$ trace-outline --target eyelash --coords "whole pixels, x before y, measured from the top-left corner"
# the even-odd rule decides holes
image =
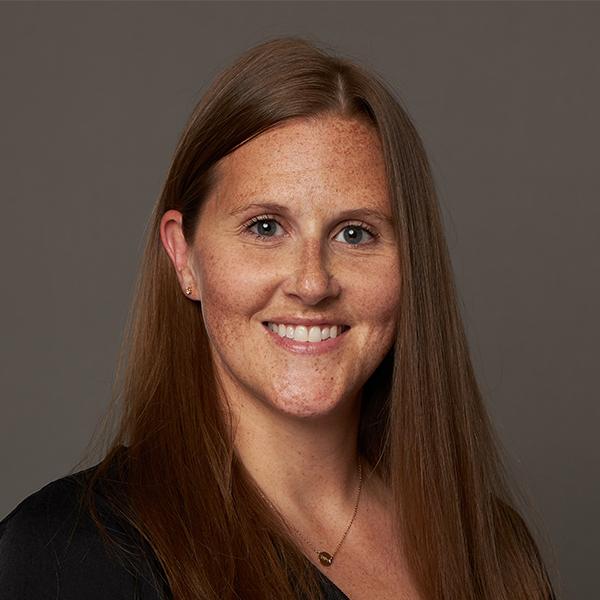
[[[264,221],[274,221],[279,224],[276,218],[272,215],[261,215],[263,216],[254,217],[247,223],[243,227],[244,232],[257,238],[270,240],[272,236],[266,236],[250,231],[250,228],[257,223]],[[362,244],[347,244],[352,247],[360,247],[374,243],[379,236],[372,228],[363,222],[357,222],[355,223],[349,223],[345,225],[344,229],[348,227],[353,227],[362,228],[373,237],[373,240]]]

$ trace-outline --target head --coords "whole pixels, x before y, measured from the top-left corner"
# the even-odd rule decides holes
[[[287,38],[267,42],[249,52],[214,82],[196,108],[180,141],[154,219],[147,256],[152,265],[152,294],[158,294],[166,319],[187,335],[169,353],[182,353],[186,347],[207,375],[199,385],[216,388],[227,403],[242,396],[290,417],[336,418],[362,400],[358,443],[370,462],[385,461],[386,408],[396,348],[403,336],[407,360],[421,320],[411,312],[423,304],[418,297],[431,291],[412,282],[444,275],[444,245],[424,149],[410,119],[380,81],[358,65],[326,55],[305,39]],[[281,350],[263,323],[280,319],[292,323],[304,319],[335,323],[341,335],[337,347],[328,353],[299,355]],[[249,206],[263,203],[278,204],[275,210]],[[182,292],[191,285],[192,294]]]
[[[377,76],[355,63],[326,53],[307,40],[291,37],[268,41],[247,51],[216,79],[195,108],[179,142],[150,226],[129,333],[123,383],[115,388],[125,404],[120,429],[104,464],[108,467],[120,444],[127,444],[128,505],[120,507],[151,544],[176,598],[217,598],[214,590],[243,589],[245,598],[292,598],[289,573],[308,597],[315,597],[316,583],[299,550],[237,463],[221,401],[241,394],[267,409],[294,419],[333,419],[361,399],[359,450],[378,470],[395,497],[394,529],[424,598],[540,598],[542,575],[522,522],[509,509],[513,503],[469,359],[432,178],[423,145],[404,108]],[[328,352],[298,355],[282,350],[263,322],[304,318],[350,326]],[[279,206],[250,207],[265,202]]]

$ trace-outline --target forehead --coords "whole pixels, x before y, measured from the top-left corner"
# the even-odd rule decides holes
[[[226,209],[241,199],[250,196],[276,193],[278,201],[302,200],[305,205],[312,198],[321,202],[335,198],[364,199],[368,204],[382,208],[387,202],[387,183],[381,143],[374,127],[362,121],[342,119],[338,117],[324,117],[317,120],[297,119],[286,121],[250,140],[222,159],[219,165],[221,195],[220,202],[226,203]]]

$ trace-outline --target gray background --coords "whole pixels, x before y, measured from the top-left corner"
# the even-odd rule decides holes
[[[598,359],[598,172],[600,16],[599,3],[388,2],[50,3],[0,4],[0,74],[2,210],[2,374],[0,440],[0,516],[47,482],[65,474],[77,462],[107,404],[119,342],[129,306],[144,230],[180,133],[195,102],[218,71],[249,46],[279,34],[304,34],[363,62],[384,76],[410,113],[426,144],[436,177],[466,324],[481,386],[500,436],[510,453],[513,470],[531,496],[555,549],[565,599],[599,598],[596,571],[600,552],[596,375]]]

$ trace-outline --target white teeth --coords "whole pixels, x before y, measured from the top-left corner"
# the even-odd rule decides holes
[[[317,326],[312,326],[308,328],[302,325],[295,326],[291,325],[279,324],[268,322],[269,329],[281,336],[303,342],[319,342],[328,339],[329,337],[334,338],[338,336],[338,328],[341,332],[341,326],[334,325],[321,327]]]

